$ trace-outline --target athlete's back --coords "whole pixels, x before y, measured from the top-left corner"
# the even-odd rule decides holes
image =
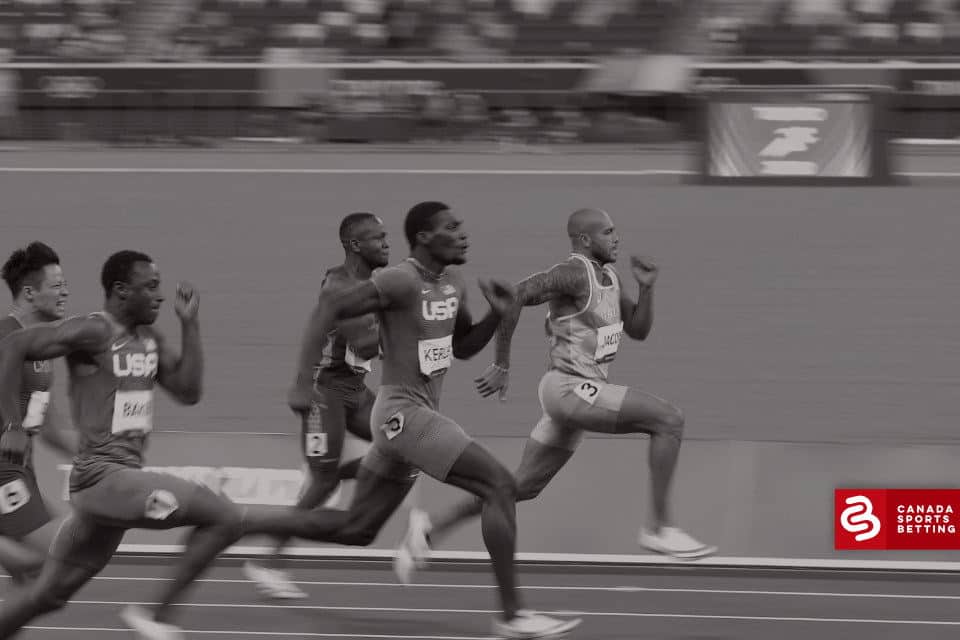
[[[382,298],[390,301],[388,307],[380,312],[381,334],[384,355],[381,387],[393,387],[433,409],[438,409],[443,377],[452,364],[453,354],[452,341],[458,310],[462,304],[466,289],[462,276],[457,270],[447,267],[440,275],[432,274],[409,257],[399,264],[382,270],[372,278]]]
[[[614,360],[622,337],[623,325],[620,310],[620,282],[611,264],[604,265],[603,271],[611,283],[605,285],[599,281],[592,262],[577,253],[570,255],[568,262],[571,268],[585,268],[588,274],[589,288],[582,296],[586,301],[581,308],[572,313],[557,315],[554,307],[548,312],[545,325],[550,344],[549,355],[549,368],[572,375],[589,379],[606,381],[610,363]]]
[[[81,435],[80,446],[71,478],[71,490],[79,490],[95,483],[115,465],[141,469],[147,436],[152,429],[153,405],[153,390],[158,372],[159,360],[157,336],[149,326],[138,326],[132,334],[105,313],[92,314],[104,318],[114,330],[109,348],[97,354],[76,352],[67,357],[71,376],[69,392],[74,422]]]

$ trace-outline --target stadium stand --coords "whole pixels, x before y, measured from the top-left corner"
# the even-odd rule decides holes
[[[960,3],[956,0],[756,0],[752,2],[741,0],[717,0],[705,8],[702,23],[716,55],[762,58],[929,58],[946,59],[960,57]]]
[[[545,58],[603,56],[619,50],[658,50],[677,45],[671,25],[683,20],[700,0],[152,0],[143,3],[130,0],[0,0],[0,47],[12,48],[16,61],[60,59],[145,61],[258,60],[266,49],[308,49],[320,55],[347,57],[423,57],[452,59],[513,57]]]
[[[484,59],[511,58],[579,58],[608,55],[623,51],[665,51],[727,57],[947,57],[960,55],[960,0],[149,0],[0,0],[0,48],[12,49],[14,60],[27,61],[58,59],[147,61],[260,60],[266,49],[308,51],[319,57]]]

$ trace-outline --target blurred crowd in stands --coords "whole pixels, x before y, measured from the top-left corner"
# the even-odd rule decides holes
[[[0,0],[0,60],[49,61],[199,62],[208,60],[243,61],[302,59],[316,60],[429,58],[455,61],[513,59],[578,59],[622,53],[656,52],[732,58],[922,57],[944,59],[960,54],[960,0]]]

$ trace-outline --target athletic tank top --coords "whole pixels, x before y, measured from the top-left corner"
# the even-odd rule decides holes
[[[53,362],[49,360],[24,362],[19,400],[22,423],[24,427],[31,436],[35,435],[44,422],[50,399],[50,392],[53,382]],[[20,329],[24,326],[14,315],[9,315],[0,319],[0,339]],[[28,468],[33,468],[33,441],[32,436],[28,441],[24,458],[25,464]]]
[[[609,365],[616,356],[622,335],[623,325],[620,312],[620,294],[619,281],[611,264],[602,268],[612,283],[605,286],[598,280],[594,267],[588,259],[578,254],[572,254],[570,259],[581,263],[588,272],[590,287],[589,299],[583,309],[573,314],[555,318],[548,312],[546,320],[546,331],[550,345],[549,354],[550,368],[572,375],[594,380],[607,381]]]
[[[315,368],[315,378],[322,370],[338,377],[358,377],[362,380],[365,375],[372,371],[372,359],[363,360],[357,355],[336,328],[328,334],[328,338],[323,350],[321,360]],[[367,329],[374,338],[379,332],[379,324],[376,314],[368,314],[362,318],[369,323]],[[327,271],[324,277],[324,283],[331,272]]]
[[[71,378],[69,391],[74,422],[81,436],[79,452],[75,459],[70,488],[77,491],[93,484],[118,465],[135,468],[142,468],[144,451],[153,423],[153,390],[158,373],[159,359],[158,343],[151,328],[141,325],[131,334],[106,313],[91,314],[105,318],[114,329],[108,349],[96,355],[76,354],[70,356]]]
[[[463,300],[465,284],[460,273],[449,268],[439,275],[432,274],[411,257],[395,266],[383,269],[372,278],[383,298],[400,302],[394,306],[380,312],[381,339],[384,356],[381,386],[390,386],[428,407],[437,411],[443,378],[453,363],[452,340],[458,312]]]

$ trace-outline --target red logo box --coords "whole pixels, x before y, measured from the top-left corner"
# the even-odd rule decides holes
[[[835,489],[834,520],[835,550],[960,550],[960,489],[843,489]]]

